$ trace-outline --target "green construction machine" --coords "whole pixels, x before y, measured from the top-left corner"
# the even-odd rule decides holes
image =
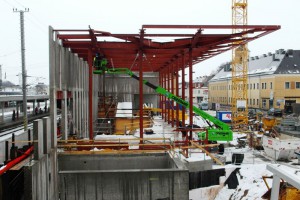
[[[198,135],[199,139],[202,140],[208,139],[208,141],[232,141],[233,139],[233,133],[229,125],[210,115],[204,111],[192,105],[191,105],[186,101],[169,92],[165,89],[159,86],[156,86],[150,83],[146,80],[143,80],[143,84],[151,88],[157,92],[159,94],[163,95],[181,105],[185,107],[186,108],[190,108],[188,107],[192,106],[193,112],[201,117],[206,120],[206,122],[211,126],[207,128],[207,133],[206,135],[206,132],[199,132]],[[100,67],[102,68],[97,68],[92,72],[95,74],[101,74],[105,73],[110,74],[126,74],[135,79],[139,81],[139,77],[135,75],[132,71],[126,68],[114,68]],[[205,137],[208,135],[208,138]]]

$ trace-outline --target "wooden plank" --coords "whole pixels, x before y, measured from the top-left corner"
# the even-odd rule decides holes
[[[205,152],[205,153],[218,163],[218,164],[223,165],[224,165],[220,160],[215,157],[209,152],[206,150],[200,145],[195,143],[196,142],[191,141],[191,144]]]
[[[31,156],[28,157],[11,168],[9,169],[14,171],[16,170],[19,170],[25,165],[30,162],[33,158],[32,154]]]

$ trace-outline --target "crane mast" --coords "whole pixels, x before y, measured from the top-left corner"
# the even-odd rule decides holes
[[[232,75],[231,96],[231,100],[232,122],[234,128],[240,128],[248,124],[248,101],[247,103],[248,97],[248,51],[247,44],[243,44],[239,41],[248,36],[245,34],[243,35],[238,35],[233,43],[235,47],[232,51]],[[247,4],[248,6],[247,0],[232,0],[232,25],[248,25],[247,14]],[[240,33],[245,29],[233,29],[233,34]]]

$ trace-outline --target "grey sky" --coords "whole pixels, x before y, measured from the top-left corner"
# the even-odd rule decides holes
[[[168,24],[231,25],[231,0],[188,0],[184,1],[174,0],[111,0],[107,1],[93,0],[80,1],[76,0],[0,0],[0,23],[1,27],[0,36],[0,64],[2,65],[3,77],[6,72],[6,79],[18,84],[18,78],[17,74],[21,72],[20,31],[19,14],[13,12],[13,8],[22,9],[29,8],[31,12],[25,13],[26,63],[27,73],[30,77],[28,79],[28,84],[34,84],[38,81],[48,83],[49,78],[48,41],[48,26],[51,25],[56,29],[60,28],[69,29],[87,29],[89,24],[93,29],[107,31],[113,33],[138,33],[143,24]],[[282,25],[280,30],[254,41],[249,44],[250,56],[260,55],[269,52],[273,52],[278,49],[300,49],[300,16],[298,12],[300,7],[300,0],[248,0],[248,25]],[[194,78],[197,76],[208,75],[222,63],[231,60],[231,52],[228,52],[194,66],[195,70]]]

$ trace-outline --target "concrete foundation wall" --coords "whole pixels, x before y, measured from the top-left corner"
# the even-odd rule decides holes
[[[58,158],[59,171],[83,170],[115,170],[138,169],[177,169],[174,162],[167,154],[133,155],[135,154],[131,155],[59,155]]]
[[[24,200],[52,200],[57,199],[58,194],[56,189],[57,171],[56,163],[57,156],[56,158],[56,153],[53,149],[49,154],[45,155],[39,160],[33,160],[24,167]]]
[[[43,120],[36,120],[33,122],[34,154],[34,160],[32,160],[24,166],[24,200],[54,200],[58,199],[57,180],[58,182],[57,165],[57,148],[51,148],[51,144],[53,144],[56,137],[56,135],[51,134],[50,129],[50,125],[51,123],[49,118],[43,118]]]
[[[126,199],[124,200],[141,199],[171,199],[188,199],[189,191],[189,173],[187,169],[179,160],[173,159],[167,154],[153,154],[149,155],[86,155],[82,156],[66,155],[59,155],[59,181],[60,197],[62,200],[73,199],[94,199],[105,200],[103,199],[115,200]]]
[[[212,169],[213,161],[214,160],[205,160],[201,161],[189,162],[185,163],[185,165],[189,170],[189,172],[196,172],[201,171],[210,170]]]
[[[165,199],[179,200],[188,199],[188,172],[163,172],[159,171],[155,172],[146,171],[134,172],[128,172],[125,171],[117,173],[107,173],[103,172],[95,173],[65,173],[63,172],[59,174],[60,180],[60,196],[61,200],[74,199],[78,199],[87,200],[85,199],[102,200],[106,199],[113,200],[129,200],[138,199],[142,200]]]

